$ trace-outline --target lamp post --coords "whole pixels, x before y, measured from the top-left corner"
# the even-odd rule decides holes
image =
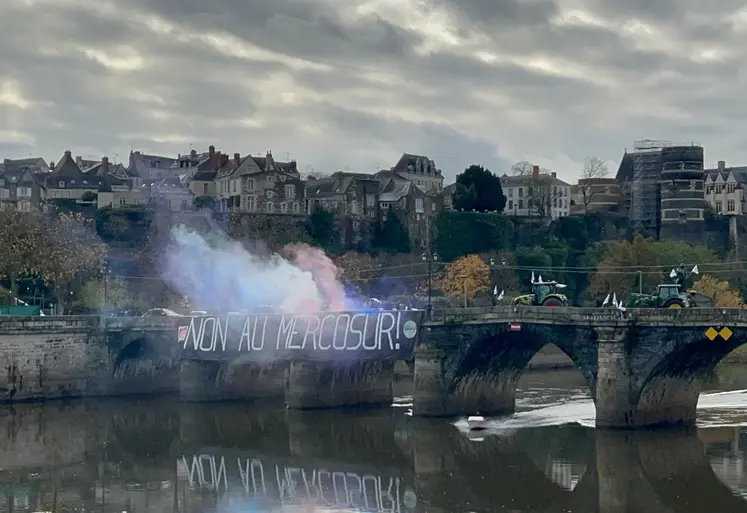
[[[427,252],[422,255],[422,261],[427,262],[428,270],[428,301],[426,310],[429,318],[430,318],[432,311],[432,263],[438,260],[438,256],[435,252],[431,253]]]

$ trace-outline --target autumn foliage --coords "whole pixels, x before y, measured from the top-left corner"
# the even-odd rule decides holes
[[[738,292],[730,288],[728,281],[721,281],[710,275],[702,275],[698,281],[694,283],[692,289],[700,294],[713,298],[713,307],[728,308],[744,308],[743,300]]]
[[[461,298],[465,296],[465,291],[467,299],[474,299],[477,293],[490,290],[490,267],[480,256],[472,254],[460,258],[447,266],[440,284],[441,289],[444,295],[448,296]]]

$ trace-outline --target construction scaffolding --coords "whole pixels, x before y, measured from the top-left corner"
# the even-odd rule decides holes
[[[646,139],[634,141],[633,162],[633,174],[631,186],[631,204],[630,217],[634,233],[640,233],[647,237],[658,237],[660,218],[661,192],[660,187],[661,161],[662,149],[672,145],[670,141]]]

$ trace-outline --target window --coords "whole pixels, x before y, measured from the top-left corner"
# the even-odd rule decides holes
[[[281,205],[281,213],[287,213],[288,211],[288,206],[287,202],[282,202]]]
[[[358,204],[357,200],[354,199],[350,201],[350,214],[353,215],[357,215],[358,213]]]
[[[373,194],[367,194],[366,197],[366,206],[369,207],[374,207],[375,203],[375,195]]]
[[[17,190],[17,196],[20,197],[27,198],[32,196],[32,189],[29,187],[19,187]]]
[[[266,195],[267,199],[273,199],[274,197],[274,192],[272,190],[268,190],[267,192],[266,190]]]
[[[509,200],[508,203],[508,210],[513,210],[513,200]]]
[[[735,190],[735,185],[737,185],[733,183],[729,183],[726,187],[727,187],[727,193],[733,193]]]
[[[518,197],[521,198],[523,197],[523,188],[519,187],[521,188],[518,188]]]
[[[512,188],[508,188],[508,198],[513,198],[513,193],[514,189]]]
[[[125,197],[120,197],[119,200],[119,205],[121,206],[125,206],[127,202]]]
[[[255,197],[253,196],[248,196],[244,198],[245,200],[245,210],[251,212],[255,211],[256,207],[255,202]]]
[[[434,213],[436,210],[436,205],[435,201],[431,201],[431,207],[433,208],[431,208]]]
[[[728,200],[727,203],[727,212],[734,212],[735,210],[735,201],[733,200]]]
[[[186,210],[189,208],[188,201],[186,200],[181,200],[181,208],[182,210]]]
[[[418,213],[423,213],[424,211],[424,203],[422,198],[416,198],[415,201],[415,212]]]
[[[255,180],[253,179],[248,179],[246,185],[246,189],[249,191],[253,191],[255,188]]]
[[[723,186],[720,184],[716,185],[715,184],[714,191],[716,194],[720,194],[722,192]]]
[[[717,214],[721,214],[722,212],[722,201],[716,201],[715,204],[715,209]]]
[[[523,204],[523,200],[521,199],[519,199],[518,202],[518,209],[522,210],[524,208]]]
[[[206,183],[204,184],[203,185],[203,195],[208,195],[208,184]]]
[[[232,180],[232,192],[237,192],[237,185],[236,180]]]
[[[267,201],[266,204],[265,208],[266,212],[270,213],[274,212],[274,202],[272,201]]]
[[[285,185],[284,190],[286,199],[295,199],[296,195],[296,189],[294,185]]]
[[[299,213],[300,211],[300,205],[297,201],[293,203],[293,213]]]
[[[65,186],[65,181],[59,181],[58,183],[58,187],[60,188],[64,188]]]

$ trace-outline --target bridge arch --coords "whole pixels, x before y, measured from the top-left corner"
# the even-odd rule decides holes
[[[119,348],[113,356],[111,370],[112,374],[111,391],[114,395],[137,395],[175,392],[178,388],[178,359],[173,341],[167,337],[149,336],[139,334],[130,338],[126,338],[119,344]]]
[[[593,399],[596,391],[597,361],[596,344],[588,343],[596,339],[595,331],[589,327],[541,324],[505,324],[476,329],[476,336],[458,345],[446,362],[447,371],[445,378],[451,398],[458,410],[465,414],[474,413],[489,414],[514,412],[515,406],[515,394],[518,381],[532,358],[546,345],[553,345],[570,358],[576,368],[583,376]]]
[[[718,363],[734,350],[747,342],[747,328],[734,328],[728,341],[719,335],[712,340],[705,333],[705,329],[683,328],[679,330],[669,330],[664,338],[657,330],[648,329],[630,332],[631,342],[639,348],[634,352],[632,365],[643,370],[636,373],[635,396],[632,406],[632,424],[640,426],[665,425],[691,425],[695,423],[698,399],[706,382],[712,375]],[[655,347],[657,351],[646,351],[647,347]]]

